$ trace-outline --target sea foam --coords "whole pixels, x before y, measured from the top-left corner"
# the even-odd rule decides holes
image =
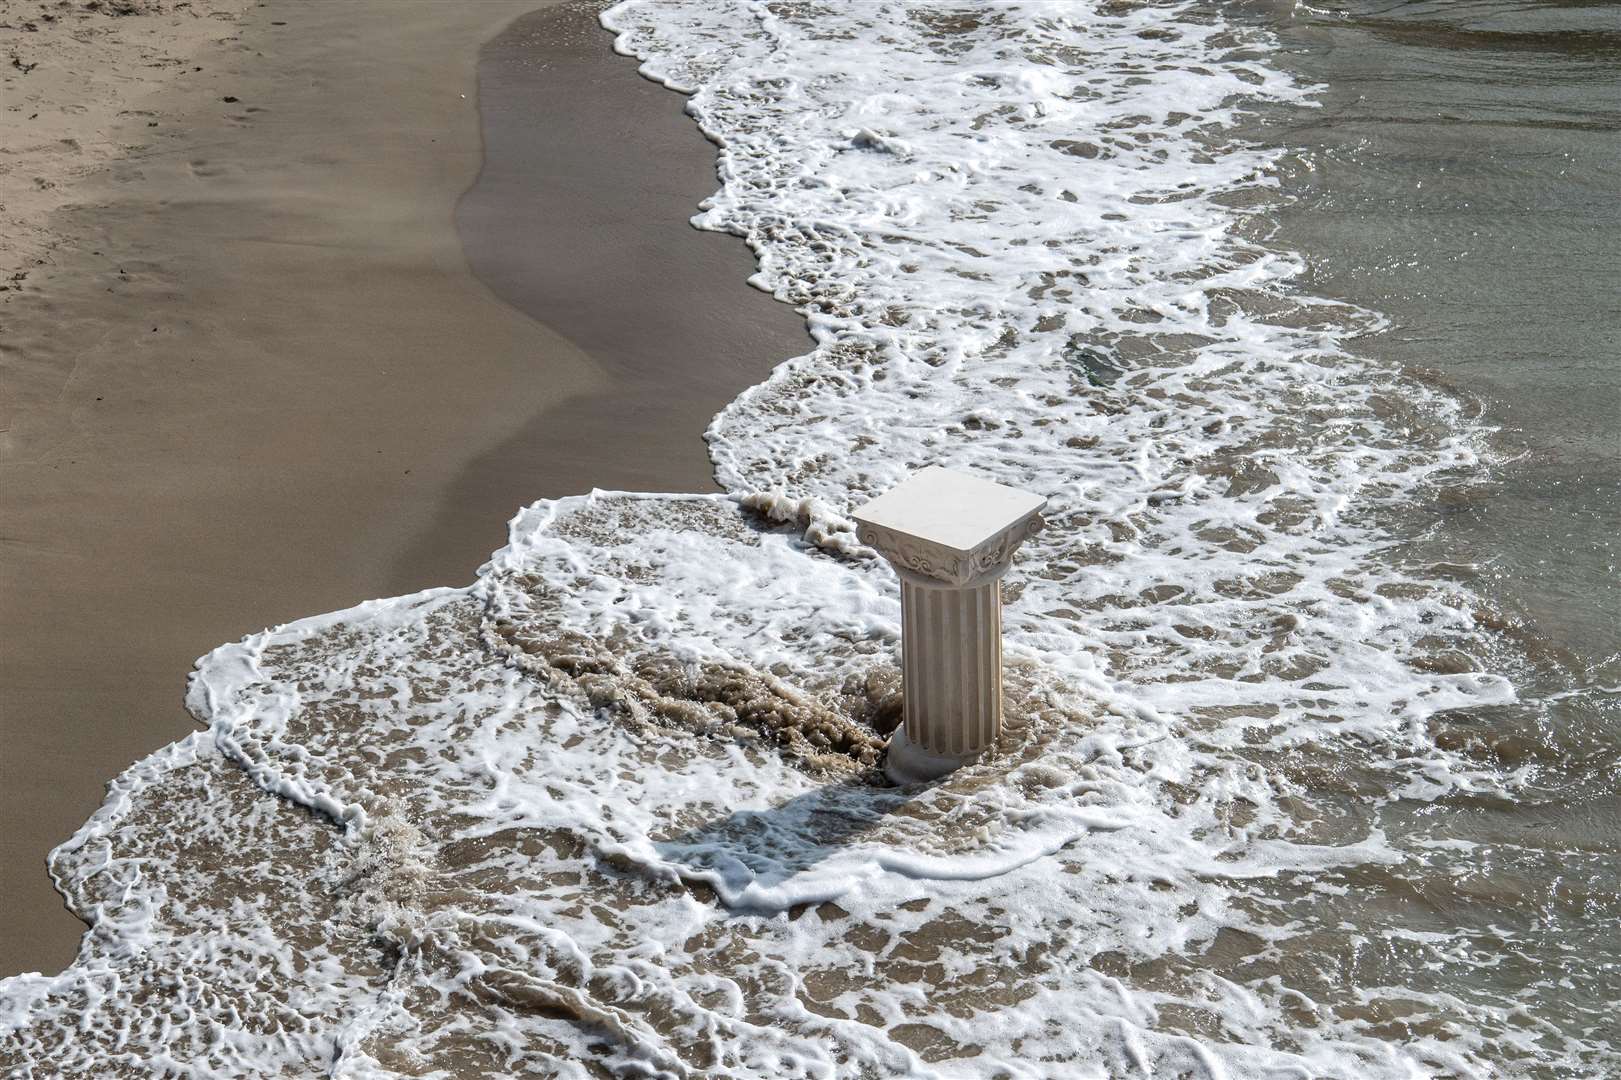
[[[1475,431],[1447,396],[1353,352],[1378,317],[1298,291],[1299,258],[1263,242],[1278,153],[1235,141],[1230,130],[1257,103],[1310,108],[1310,93],[1269,64],[1266,40],[1194,5],[632,2],[602,16],[646,74],[690,96],[689,111],[718,147],[721,187],[694,222],[744,237],[760,260],[753,283],[804,311],[817,345],[723,410],[707,432],[722,496],[595,494],[525,508],[473,587],[381,601],[271,630],[200,660],[188,704],[208,729],[132,767],[101,811],[52,857],[63,895],[94,925],[73,968],[0,983],[0,1060],[23,1075],[92,1074],[110,1064],[190,1075],[1072,1076],[1315,1077],[1482,1076],[1616,1065],[1595,1027],[1529,1020],[1536,998],[1473,993],[1481,946],[1385,911],[1347,925],[1332,900],[1387,891],[1444,859],[1418,836],[1393,837],[1384,808],[1513,792],[1515,769],[1445,749],[1431,734],[1437,716],[1511,702],[1513,687],[1475,662],[1479,597],[1400,558],[1396,510],[1482,468]],[[1006,580],[1009,734],[1002,751],[932,787],[895,789],[880,779],[876,728],[895,708],[899,604],[892,572],[855,540],[845,512],[922,464],[945,464],[1048,495],[1050,523]]]

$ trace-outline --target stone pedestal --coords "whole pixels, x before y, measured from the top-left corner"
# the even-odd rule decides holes
[[[859,539],[886,557],[902,580],[903,724],[891,738],[885,771],[899,784],[941,777],[996,743],[1002,726],[1000,581],[1020,544],[1042,526],[1043,497],[942,468],[929,467],[854,512]]]

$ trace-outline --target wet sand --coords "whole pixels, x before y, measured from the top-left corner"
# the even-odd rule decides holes
[[[0,306],[3,377],[0,592],[0,973],[61,968],[82,931],[49,887],[42,859],[88,816],[119,769],[192,727],[179,702],[193,658],[263,626],[381,596],[464,582],[504,537],[504,521],[525,501],[602,486],[689,490],[711,487],[701,432],[719,406],[806,344],[800,318],[744,284],[753,259],[738,239],[695,232],[685,221],[714,186],[714,150],[681,113],[682,98],[639,78],[595,24],[595,8],[573,4],[520,19],[537,0],[401,5],[360,0],[340,5],[273,2],[250,9],[230,40],[197,57],[215,81],[171,86],[149,105],[173,122],[129,137],[148,145],[82,181],[49,225],[63,240],[55,260]]]
[[[597,380],[562,408],[547,408],[467,464],[439,507],[439,526],[424,531],[401,563],[398,592],[443,560],[439,545],[459,535],[455,522],[509,516],[528,476],[560,478],[531,497],[603,489],[695,492],[717,490],[701,435],[715,414],[778,363],[813,347],[800,315],[744,283],[757,267],[741,240],[694,230],[688,222],[701,199],[716,191],[715,151],[684,113],[685,98],[635,74],[636,61],[611,54],[612,39],[595,16],[605,4],[572,3],[520,17],[481,50],[477,85],[486,157],[478,179],[459,201],[455,220],[472,270],[497,296],[567,339],[591,359]]]

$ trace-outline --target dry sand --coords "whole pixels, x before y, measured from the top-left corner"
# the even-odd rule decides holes
[[[688,490],[711,485],[700,432],[723,402],[806,345],[800,318],[743,284],[754,263],[739,240],[692,231],[685,220],[714,187],[713,150],[681,114],[682,98],[639,78],[594,24],[595,5],[567,5],[503,28],[537,1],[261,3],[226,21],[241,6],[214,1],[194,21],[181,4],[116,19],[120,31],[77,41],[109,75],[101,91],[83,79],[86,158],[41,152],[0,177],[6,257],[44,260],[0,300],[0,872],[0,973],[61,968],[83,929],[61,907],[44,874],[43,856],[92,812],[110,776],[192,725],[179,703],[193,658],[259,627],[385,595],[468,581],[520,503],[603,485]],[[489,155],[479,131],[479,45],[498,34],[481,61]],[[9,82],[3,144],[12,147],[18,121]],[[27,55],[32,80],[66,52]],[[52,91],[57,106],[74,104],[71,78]],[[0,28],[7,43],[46,32]],[[14,198],[32,184],[42,202]]]
[[[212,80],[193,56],[205,47],[236,41],[236,24],[253,0],[0,0],[0,237],[0,288],[20,288],[31,273],[48,266],[62,237],[51,227],[49,212],[76,198],[76,183],[121,157],[146,151],[157,138],[168,134],[175,117],[158,111],[153,92],[190,82],[208,85]]]

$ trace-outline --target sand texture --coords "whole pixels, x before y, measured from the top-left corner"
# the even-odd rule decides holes
[[[253,0],[7,0],[0,0],[0,190],[0,288],[20,289],[30,273],[49,264],[61,237],[50,227],[49,212],[73,200],[76,183],[117,159],[149,154],[177,135],[173,117],[155,97],[159,91],[184,85],[203,95],[216,85],[218,75],[192,59],[201,49],[237,41],[237,23]]]
[[[504,521],[530,499],[617,485],[689,489],[711,483],[701,432],[719,405],[806,344],[799,317],[743,284],[753,261],[739,240],[692,231],[685,219],[715,186],[714,149],[681,114],[681,98],[639,78],[594,23],[594,7],[567,5],[550,26],[531,17],[490,101],[522,91],[487,160],[479,123],[479,48],[537,3],[355,3],[265,3],[226,23],[226,5],[112,19],[120,31],[83,42],[118,93],[96,99],[104,156],[25,213],[30,229],[7,232],[8,252],[50,254],[1,298],[0,511],[6,542],[0,568],[0,868],[0,971],[61,968],[81,931],[49,887],[42,859],[96,807],[104,783],[132,760],[192,729],[180,702],[192,660],[217,645],[278,622],[433,585],[464,583],[504,535]],[[496,264],[508,275],[563,263],[572,289],[566,309],[514,308],[473,271]],[[207,25],[184,75],[143,66],[183,49],[167,28]],[[559,249],[549,219],[603,226],[589,250]],[[561,166],[529,182],[495,155],[540,153]],[[610,157],[599,126],[562,122],[587,107],[618,119]],[[465,253],[454,210],[465,191],[476,223]],[[3,180],[8,221],[21,204],[15,167]],[[571,79],[544,85],[552,48]],[[637,410],[619,408],[629,386],[641,387]],[[482,169],[502,187],[473,186]]]

